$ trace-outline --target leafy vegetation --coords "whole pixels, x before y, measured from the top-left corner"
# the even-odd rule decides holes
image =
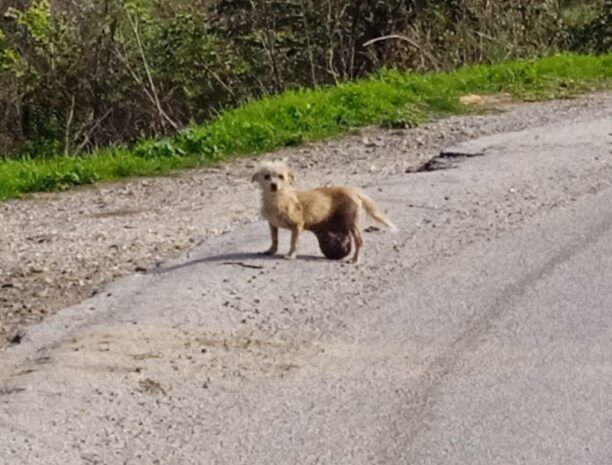
[[[480,0],[84,0],[6,0],[0,3],[0,153],[6,156],[45,157],[89,152],[118,143],[133,143],[141,138],[170,135],[196,122],[208,121],[224,109],[239,106],[249,101],[288,90],[331,85],[368,76],[385,67],[415,72],[446,71],[471,64],[487,64],[519,58],[532,58],[562,51],[603,52],[610,50],[611,0],[517,0],[496,2]],[[254,121],[250,133],[262,132]],[[168,152],[162,142],[155,150]]]
[[[588,3],[578,2],[569,6],[563,12],[565,25],[568,38],[568,48],[577,51],[589,53],[604,53],[612,50],[612,0],[607,0],[599,7]]]
[[[252,101],[235,109],[223,111],[208,123],[189,127],[166,139],[143,139],[131,148],[119,147],[102,149],[85,156],[26,157],[19,159],[6,159],[0,163],[0,198],[10,198],[29,192],[64,189],[74,186],[129,176],[166,173],[175,169],[212,164],[233,157],[263,152],[335,135],[364,125],[411,126],[431,118],[467,111],[459,102],[459,96],[469,93],[509,92],[518,98],[541,99],[570,96],[576,93],[597,89],[610,88],[612,80],[612,54],[593,56],[562,54],[539,59],[514,61],[490,65],[478,65],[441,73],[422,73],[382,70],[365,79],[314,89],[290,90],[278,95]]]

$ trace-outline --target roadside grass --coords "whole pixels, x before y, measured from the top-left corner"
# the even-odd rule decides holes
[[[248,103],[238,108],[225,111],[212,121],[185,129],[172,138],[157,140],[143,140],[131,147],[109,147],[90,154],[29,159],[0,159],[0,199],[19,197],[26,193],[69,189],[74,186],[135,176],[162,175],[175,170],[215,164],[236,157],[257,154],[345,133],[351,129],[371,125],[386,127],[411,127],[431,119],[472,111],[459,103],[459,96],[470,93],[483,94],[509,91],[517,100],[541,100],[570,97],[585,92],[612,88],[612,53],[598,56],[563,54],[537,59],[467,67],[446,73],[415,74],[385,69],[366,79],[317,89],[296,90]]]

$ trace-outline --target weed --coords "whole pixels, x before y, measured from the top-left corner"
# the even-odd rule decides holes
[[[467,111],[459,102],[459,96],[469,93],[509,92],[518,99],[538,100],[570,97],[581,92],[610,88],[612,73],[612,54],[597,56],[565,54],[537,59],[473,66],[446,73],[416,74],[384,69],[367,79],[308,90],[295,90],[248,103],[241,107],[224,111],[215,119],[203,125],[190,127],[167,139],[141,141],[132,149],[121,147],[109,148],[78,157],[57,156],[45,159],[0,160],[0,199],[16,197],[28,192],[62,190],[78,185],[127,177],[165,174],[173,170],[213,164],[230,158],[266,152],[308,141],[316,141],[368,125],[388,127],[410,127],[431,119]]]

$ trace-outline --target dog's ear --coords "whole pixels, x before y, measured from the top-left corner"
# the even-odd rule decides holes
[[[291,183],[293,183],[295,180],[295,175],[292,169],[288,169],[287,171],[287,175],[290,182]]]
[[[260,178],[261,171],[257,171],[252,175],[251,182],[259,182]]]

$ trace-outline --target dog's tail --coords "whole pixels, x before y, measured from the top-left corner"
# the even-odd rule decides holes
[[[378,210],[376,203],[370,198],[362,192],[357,192],[357,196],[361,202],[361,204],[369,217],[380,223],[385,225],[393,232],[398,232],[397,226],[393,223],[381,213]]]

